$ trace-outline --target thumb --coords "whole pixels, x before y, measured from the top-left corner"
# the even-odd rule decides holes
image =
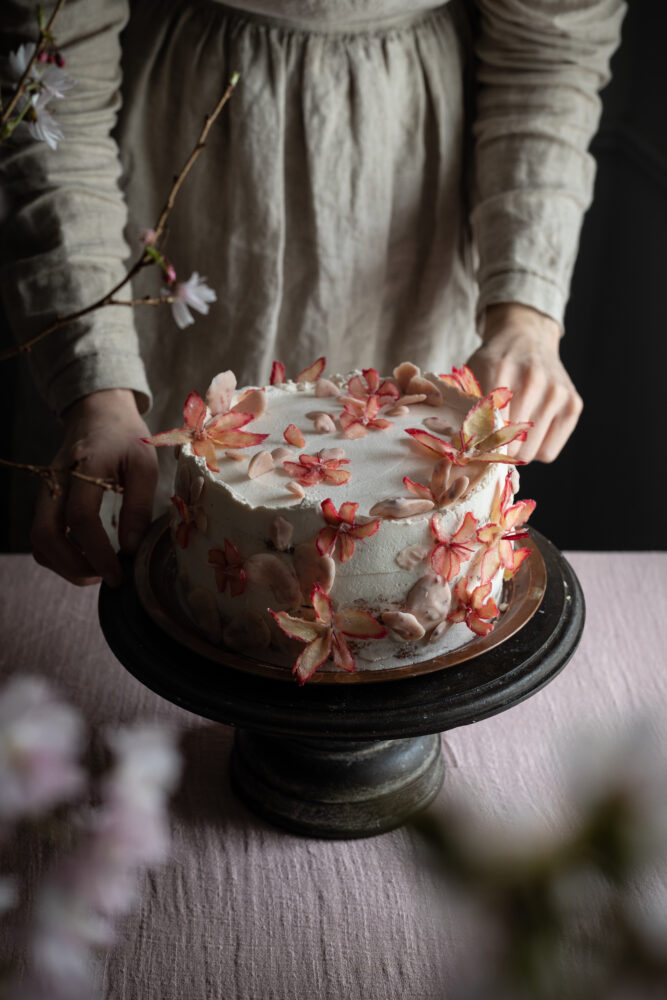
[[[143,446],[132,451],[128,456],[123,485],[123,500],[119,522],[119,539],[121,551],[128,554],[135,553],[152,520],[153,501],[158,475],[157,461],[154,449]]]

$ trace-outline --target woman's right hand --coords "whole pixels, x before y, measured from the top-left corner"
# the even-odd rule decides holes
[[[110,389],[96,392],[79,400],[66,411],[64,440],[52,463],[54,467],[64,470],[76,465],[78,470],[88,476],[114,480],[124,488],[119,524],[120,550],[131,554],[136,550],[152,519],[153,498],[157,481],[157,460],[155,449],[141,441],[151,433],[138,412],[133,391],[124,389]],[[43,487],[37,502],[31,537],[35,560],[76,585],[89,585],[103,580],[111,586],[120,585],[122,578],[120,564],[99,516],[103,492],[101,487],[66,474],[62,478],[62,494],[53,498],[47,486]]]

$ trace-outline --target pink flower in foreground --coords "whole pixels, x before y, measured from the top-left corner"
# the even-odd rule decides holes
[[[186,282],[176,282],[168,289],[164,290],[164,294],[168,297],[171,303],[173,316],[178,327],[183,329],[194,323],[194,319],[190,311],[190,307],[203,314],[209,314],[209,303],[218,300],[215,291],[208,287],[205,278],[200,278],[198,272],[194,272]]]
[[[293,670],[300,684],[304,684],[330,655],[338,667],[349,672],[354,672],[356,668],[354,658],[344,637],[363,639],[377,639],[385,636],[388,632],[372,615],[355,608],[348,608],[338,612],[333,612],[330,598],[319,584],[315,584],[310,597],[316,617],[314,621],[295,618],[284,612],[270,612],[281,630],[290,637],[306,643],[306,647],[295,662]]]
[[[140,868],[165,860],[169,844],[167,800],[176,783],[180,769],[180,760],[170,732],[153,725],[139,725],[119,730],[108,737],[114,755],[114,765],[101,785],[101,805],[92,812],[85,826],[82,843],[67,859],[56,866],[37,894],[34,910],[34,923],[30,933],[28,978],[20,996],[68,1000],[92,996],[93,949],[114,943],[112,918],[128,911],[137,898],[137,875]]]
[[[39,678],[17,677],[9,681],[0,694],[0,822],[9,822],[31,816],[37,816],[78,795],[84,786],[84,774],[78,761],[82,749],[83,721],[75,709],[59,701],[47,684]]]

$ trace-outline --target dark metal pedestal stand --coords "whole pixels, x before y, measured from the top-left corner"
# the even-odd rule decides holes
[[[539,546],[547,571],[546,591],[540,608],[521,630],[500,645],[460,665],[414,677],[376,683],[304,685],[249,674],[223,666],[178,644],[152,621],[141,605],[132,579],[131,564],[125,565],[125,583],[118,589],[100,588],[99,616],[107,642],[122,664],[150,689],[183,708],[201,716],[238,727],[232,757],[232,780],[238,796],[263,817],[292,831],[316,837],[343,838],[370,836],[395,828],[433,799],[443,781],[444,767],[438,733],[488,717],[512,707],[542,688],[564,667],[578,644],[584,625],[584,600],[578,580],[566,560],[545,538],[532,531],[533,541]]]

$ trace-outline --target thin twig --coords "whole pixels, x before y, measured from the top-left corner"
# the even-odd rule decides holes
[[[25,85],[29,79],[31,72],[41,53],[49,42],[53,23],[65,4],[66,0],[59,0],[45,28],[40,28],[40,40],[36,45],[34,53],[17,85],[15,93],[0,116],[0,135],[4,129],[24,92]]]
[[[62,489],[58,480],[59,475],[67,475],[99,487],[105,491],[123,493],[123,487],[113,479],[105,479],[87,475],[74,468],[64,469],[53,466],[46,466],[15,462],[0,457],[0,465],[36,475],[45,480],[53,496],[62,494]]]
[[[146,297],[135,300],[119,301],[114,299],[115,295],[144,268],[155,262],[148,252],[144,251],[142,255],[132,266],[122,279],[112,289],[91,305],[65,316],[59,315],[53,323],[27,341],[0,352],[0,363],[21,354],[29,353],[34,346],[56,330],[101,308],[114,305],[157,305],[169,300]],[[226,89],[212,113],[206,116],[202,130],[196,144],[180,172],[175,177],[167,199],[155,227],[153,245],[157,243],[163,232],[177,195],[183,181],[203,149],[212,126],[229,99],[238,81],[240,73],[234,72]]]

